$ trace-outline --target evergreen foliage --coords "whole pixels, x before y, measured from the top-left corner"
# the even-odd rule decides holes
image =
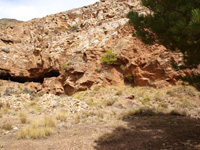
[[[117,62],[116,54],[114,53],[110,50],[106,50],[106,54],[104,55],[103,56],[101,60],[103,62],[109,65],[113,64],[116,60]]]
[[[184,55],[186,67],[197,67],[200,62],[200,0],[142,0],[142,5],[150,9],[153,13],[145,15],[140,15],[136,12],[131,12],[127,15],[130,20],[130,24],[134,25],[135,30],[136,31],[132,34],[138,37],[147,44],[153,44],[154,42],[158,42],[163,45],[167,48],[174,51],[181,51]]]

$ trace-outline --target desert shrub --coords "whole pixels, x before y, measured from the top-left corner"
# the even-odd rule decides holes
[[[106,54],[102,56],[101,61],[109,65],[113,64],[116,60],[117,62],[117,58],[115,53],[114,53],[110,50],[106,50]]]

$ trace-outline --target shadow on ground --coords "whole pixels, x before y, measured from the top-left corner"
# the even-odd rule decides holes
[[[179,116],[161,115],[159,116],[136,116],[131,119],[123,120],[128,122],[128,127],[118,127],[110,133],[103,134],[100,138],[95,141],[97,145],[95,150],[200,150],[200,120],[187,117]]]

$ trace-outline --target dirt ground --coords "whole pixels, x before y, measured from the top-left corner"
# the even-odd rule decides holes
[[[145,87],[131,88],[133,87],[113,87],[100,89],[96,87],[92,90],[78,93],[71,98],[64,96],[57,97],[53,96],[46,100],[43,99],[50,95],[43,95],[43,97],[32,98],[36,95],[28,96],[27,94],[13,93],[11,97],[2,93],[0,112],[0,150],[200,150],[200,111],[199,107],[200,97],[200,92],[191,87],[176,86],[163,89],[157,89]],[[28,126],[31,126],[35,120],[41,119],[48,114],[57,124],[53,127],[54,133],[44,137],[34,139],[30,137],[19,138],[19,132]],[[12,123],[11,130],[6,130],[2,127],[5,121]],[[26,114],[28,122],[22,123],[20,116],[21,111]],[[68,108],[78,109],[82,105],[81,111],[73,113],[66,112]],[[5,103],[5,99],[10,100],[10,103]],[[13,98],[11,102],[10,98]],[[60,116],[58,117],[59,112]]]
[[[70,129],[60,128],[62,129],[57,130],[57,133],[45,139],[34,140],[30,140],[24,139],[20,140],[16,139],[16,132],[5,136],[0,137],[0,141],[3,146],[1,149],[12,150],[74,150],[200,150],[200,120],[196,119],[192,119],[187,117],[173,116],[138,116],[131,119],[123,120],[128,123],[126,127],[119,126],[114,129],[110,129],[106,126],[102,124],[97,125],[95,124],[81,124],[75,125]],[[96,138],[100,133],[104,133],[100,137]]]

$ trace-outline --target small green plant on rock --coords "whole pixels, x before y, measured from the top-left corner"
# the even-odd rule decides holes
[[[69,28],[70,33],[71,32],[73,32],[78,30],[78,26],[76,25],[72,26]]]
[[[62,69],[66,69],[67,67],[67,63],[63,63],[62,65]]]
[[[7,74],[9,72],[5,70],[0,70],[0,74]]]
[[[120,65],[120,69],[124,71],[126,70],[126,66],[124,65]]]
[[[126,77],[129,81],[133,80],[133,77],[130,73],[126,75]]]
[[[101,71],[101,69],[97,69],[99,68],[95,69],[96,72],[100,73]]]
[[[113,64],[116,60],[117,62],[117,58],[115,53],[114,53],[110,50],[106,50],[106,54],[102,56],[104,57],[101,58],[101,61],[109,65]]]

